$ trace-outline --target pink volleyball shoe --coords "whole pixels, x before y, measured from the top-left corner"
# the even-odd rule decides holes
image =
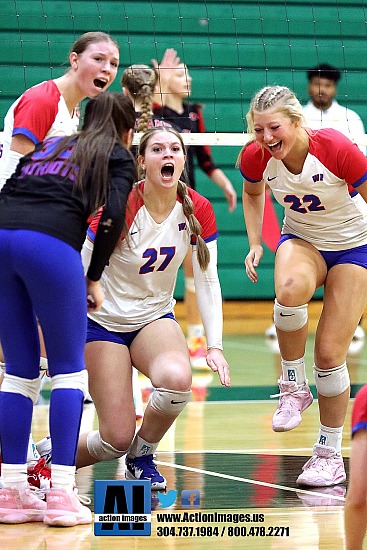
[[[280,393],[270,397],[275,397],[279,396],[279,401],[277,409],[272,420],[272,429],[277,432],[282,432],[291,430],[298,426],[302,420],[301,413],[313,403],[313,397],[307,382],[303,385],[299,385],[295,382],[280,380],[278,382],[280,390]]]
[[[16,524],[32,522],[42,522],[44,519],[44,513],[46,509],[46,503],[37,496],[31,489],[27,489],[24,491],[19,491],[16,487],[6,488],[4,487],[0,489],[0,523],[11,524]]]
[[[78,498],[76,490],[70,494],[62,489],[51,489],[46,496],[47,508],[45,512],[43,522],[50,526],[59,526],[70,527],[78,525],[88,524],[92,522],[92,514],[90,509],[82,504]]]

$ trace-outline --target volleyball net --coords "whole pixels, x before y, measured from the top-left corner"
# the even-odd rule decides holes
[[[335,66],[343,73],[338,86],[338,102],[358,112],[366,126],[367,120],[366,84],[367,34],[365,1],[353,2],[349,0],[327,0],[310,2],[275,0],[246,0],[157,1],[73,0],[7,0],[0,2],[0,21],[2,40],[0,55],[0,129],[7,108],[24,90],[41,81],[60,76],[68,67],[68,50],[77,37],[85,31],[100,30],[110,33],[119,43],[121,50],[120,70],[133,63],[151,64],[151,58],[160,60],[167,48],[175,48],[180,58],[187,66],[193,79],[191,100],[203,103],[206,128],[206,134],[185,136],[186,144],[242,146],[248,140],[245,116],[252,96],[262,86],[276,84],[290,86],[303,104],[308,101],[306,72],[309,68],[323,61]],[[122,90],[118,76],[110,90]],[[366,144],[366,136],[354,136],[358,144]]]
[[[303,105],[308,101],[307,70],[320,63],[329,63],[341,71],[337,97],[340,104],[358,112],[367,129],[366,77],[367,73],[367,6],[365,1],[329,0],[303,2],[299,0],[93,0],[0,0],[0,25],[2,42],[0,52],[0,130],[6,112],[15,99],[28,88],[42,81],[61,76],[69,68],[68,53],[71,46],[83,32],[100,30],[109,33],[120,45],[120,66],[118,75],[110,90],[121,91],[120,76],[126,67],[134,63],[151,65],[152,58],[161,61],[167,48],[174,48],[192,76],[192,88],[189,101],[202,103],[206,133],[184,133],[183,137],[186,145],[211,145],[214,160],[232,182],[239,197],[241,193],[242,178],[235,164],[240,149],[248,140],[246,117],[252,96],[265,85],[281,85],[291,87]],[[246,236],[242,209],[238,207],[230,215],[223,191],[211,182],[201,170],[196,170],[196,188],[211,201],[215,210],[220,237],[218,241],[218,265],[223,297],[227,299],[273,299],[273,255],[271,245],[265,250],[259,273],[262,284],[254,285],[244,276],[243,261],[246,251]],[[183,278],[179,276],[176,292],[178,299],[183,295]],[[365,134],[353,138],[360,145],[367,145]],[[280,206],[277,212],[279,220],[282,215]],[[269,229],[274,232],[274,222]]]

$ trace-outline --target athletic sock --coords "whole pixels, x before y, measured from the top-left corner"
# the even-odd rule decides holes
[[[335,428],[327,427],[320,424],[319,433],[317,441],[318,444],[325,445],[335,448],[336,452],[341,455],[342,435],[343,427]]]
[[[51,464],[51,476],[52,488],[57,489],[64,489],[68,494],[73,493],[75,486],[75,473],[76,469],[75,466],[68,466],[56,464]]]
[[[21,492],[25,491],[28,487],[27,468],[27,464],[9,464],[3,463],[1,466],[1,471],[2,483],[3,487],[9,488],[15,486]]]
[[[288,361],[281,358],[282,373],[282,377],[284,381],[290,381],[295,382],[300,385],[306,384],[306,377],[304,356],[296,360]]]
[[[140,436],[136,435],[129,449],[127,454],[129,458],[134,458],[143,456],[153,454],[158,446],[158,443],[150,443],[141,438]]]

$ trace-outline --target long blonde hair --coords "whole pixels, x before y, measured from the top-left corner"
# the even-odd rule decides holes
[[[196,237],[198,263],[202,271],[206,270],[209,264],[210,258],[210,253],[206,243],[201,236],[202,227],[195,215],[193,202],[189,194],[187,185],[182,181],[178,179],[177,193],[182,202],[183,211],[188,220],[189,224],[190,233]],[[139,150],[139,155],[144,157],[148,143],[152,136],[160,132],[165,132],[172,133],[177,138],[181,145],[184,154],[186,154],[186,149],[181,134],[171,127],[156,127],[148,130],[144,133],[140,141]]]

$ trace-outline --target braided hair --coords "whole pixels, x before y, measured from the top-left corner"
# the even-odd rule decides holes
[[[257,139],[255,139],[254,124],[254,114],[270,110],[281,112],[292,120],[296,120],[300,122],[301,126],[305,126],[306,122],[301,105],[293,91],[284,86],[266,86],[258,91],[252,99],[249,110],[246,116],[248,127],[248,131],[253,137],[247,142],[238,155],[236,163],[237,169],[240,165],[242,154],[247,147]]]
[[[301,105],[293,91],[284,86],[266,86],[258,91],[253,98],[250,105],[250,108],[246,116],[248,124],[248,132],[254,134],[254,112],[260,113],[270,109],[274,111],[281,112],[293,120],[297,120],[304,126],[306,122]]]
[[[153,68],[142,64],[135,64],[128,67],[124,72],[121,79],[121,83],[128,91],[134,103],[137,99],[141,107],[141,114],[138,121],[137,132],[145,132],[152,115],[152,108],[153,96],[157,80],[157,75]]]

